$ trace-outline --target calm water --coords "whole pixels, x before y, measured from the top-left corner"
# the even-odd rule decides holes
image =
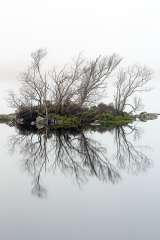
[[[0,125],[0,131],[1,135],[0,142],[0,239],[5,240],[26,240],[39,239],[48,240],[52,239],[61,240],[84,239],[135,240],[160,240],[160,161],[159,157],[160,125],[160,119],[143,123],[138,123],[129,127],[115,129],[115,130],[103,132],[93,132],[65,133],[59,132],[51,133],[45,132],[37,134],[12,128],[5,125]]]

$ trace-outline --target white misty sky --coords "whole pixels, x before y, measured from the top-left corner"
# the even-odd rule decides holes
[[[35,50],[41,47],[45,47],[48,51],[48,55],[46,59],[46,64],[49,68],[53,65],[62,65],[68,62],[82,50],[84,55],[90,58],[102,54],[109,54],[116,52],[124,58],[124,62],[129,64],[138,63],[147,65],[152,68],[155,72],[153,83],[154,89],[152,92],[146,94],[143,98],[147,110],[160,112],[160,108],[158,103],[160,88],[160,30],[159,26],[160,20],[160,1],[156,0],[120,0],[114,0],[110,1],[106,0],[60,0],[56,1],[52,0],[7,0],[1,1],[0,10],[0,105],[0,113],[11,111],[6,105],[5,99],[7,95],[7,89],[18,89],[18,79],[19,73],[25,70],[30,60],[30,53]],[[110,98],[106,99],[110,103]]]

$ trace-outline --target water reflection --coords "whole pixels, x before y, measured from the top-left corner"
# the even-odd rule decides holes
[[[134,174],[138,174],[138,172],[143,171],[145,171],[151,165],[151,161],[144,151],[145,151],[150,147],[144,146],[136,145],[136,140],[137,140],[141,137],[141,133],[140,129],[135,126],[131,126],[129,125],[126,127],[119,127],[115,129],[115,154],[115,158],[117,162],[117,166],[121,169],[124,169]],[[130,136],[131,134],[134,140],[135,141],[130,141]]]
[[[66,131],[58,130],[50,131],[47,129],[39,131],[35,129],[18,129],[17,134],[10,137],[11,150],[14,151],[19,148],[22,162],[24,170],[28,172],[32,177],[32,193],[40,198],[46,197],[47,191],[41,183],[41,180],[43,172],[55,172],[58,168],[62,173],[72,175],[78,184],[81,185],[87,181],[91,177],[95,177],[101,181],[116,183],[121,179],[121,169],[129,171],[136,174],[141,171],[145,171],[151,164],[151,161],[140,147],[135,145],[134,141],[129,137],[134,135],[134,140],[140,137],[140,131],[134,126],[128,126],[126,127],[118,127],[111,131],[115,142],[113,151],[116,162],[113,157],[107,158],[107,146],[104,147],[101,143],[94,139],[88,131],[80,131],[82,130],[74,131]]]

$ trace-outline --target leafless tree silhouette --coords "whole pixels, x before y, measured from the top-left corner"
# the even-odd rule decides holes
[[[95,99],[101,96],[102,90],[105,91],[106,87],[107,80],[111,74],[119,64],[122,59],[118,55],[114,54],[110,56],[100,56],[93,60],[89,61],[83,58],[81,54],[74,60],[70,67],[65,66],[60,70],[58,70],[54,67],[52,71],[46,72],[43,73],[41,64],[43,59],[47,53],[45,49],[39,49],[32,53],[31,56],[32,60],[31,64],[26,71],[21,74],[21,85],[20,92],[18,96],[11,91],[9,93],[8,101],[10,106],[17,109],[26,107],[33,108],[33,106],[37,106],[40,112],[44,107],[47,116],[48,112],[47,103],[50,102],[56,109],[56,113],[61,113],[63,106],[67,106],[71,103],[75,103],[80,107],[93,103]]]
[[[107,81],[106,81],[116,67],[118,66],[122,59],[118,55],[114,54],[110,56],[103,56],[105,57],[100,56],[96,58],[96,59],[86,63],[82,70],[81,78],[80,79],[80,84],[78,88],[78,102],[81,106],[85,104],[89,104],[95,102],[96,98],[102,97],[102,93],[106,88]]]
[[[15,108],[18,110],[22,108],[27,108],[25,107],[32,109],[33,106],[37,105],[40,112],[41,110],[42,112],[42,106],[45,108],[46,116],[48,116],[47,105],[47,100],[49,93],[49,85],[47,79],[47,75],[46,73],[42,74],[41,67],[41,63],[42,59],[46,56],[47,53],[45,49],[39,49],[31,54],[32,62],[31,64],[26,71],[21,74],[21,79],[20,77],[21,85],[20,92],[18,96],[12,91],[9,92],[8,100],[9,106]]]
[[[114,104],[117,113],[121,113],[124,112],[127,106],[131,108],[131,112],[135,112],[136,111],[142,106],[141,99],[136,97],[135,94],[143,92],[149,90],[149,88],[146,88],[146,84],[151,80],[152,73],[150,69],[136,65],[132,65],[134,66],[129,67],[126,69],[121,69],[118,73],[117,79],[115,82]],[[129,102],[131,97],[135,96],[134,97],[134,103],[132,104]]]

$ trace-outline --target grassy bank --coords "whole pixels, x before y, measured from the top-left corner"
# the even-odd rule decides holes
[[[100,120],[102,126],[107,127],[113,126],[117,126],[126,125],[134,121],[134,117],[131,116],[127,114],[114,116],[110,114],[105,114],[101,117],[103,118]]]
[[[0,114],[0,123],[8,123],[12,121],[15,121],[15,116],[16,118],[15,114]]]
[[[127,114],[119,115],[114,115],[110,113],[107,113],[95,114],[95,112],[89,111],[90,112],[85,112],[76,116],[72,115],[71,116],[54,114],[49,114],[48,116],[49,122],[52,122],[49,125],[50,128],[60,129],[60,128],[64,129],[75,128],[85,128],[90,126],[94,127],[105,128],[110,128],[118,126],[126,125],[134,121],[133,117]],[[6,114],[1,114],[0,117],[0,123],[4,123],[8,124],[12,122],[16,124],[15,118],[16,118],[15,114],[10,114],[4,115]],[[39,125],[45,125],[43,126],[47,125],[43,123]],[[45,116],[43,116],[44,118],[45,120]]]
[[[74,116],[69,116],[51,115],[49,113],[49,119],[55,119],[55,120],[60,123],[51,127],[58,128],[84,128],[90,126],[95,126],[105,128],[110,128],[118,126],[126,125],[134,121],[134,118],[131,116],[127,114],[121,115],[113,115],[109,113],[105,113],[97,115],[96,115],[89,113],[83,113],[83,115],[78,116],[80,117]]]

